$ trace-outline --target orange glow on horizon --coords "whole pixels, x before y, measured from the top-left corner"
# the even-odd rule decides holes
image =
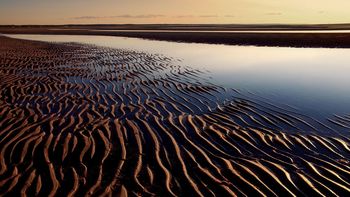
[[[130,0],[103,0],[99,1],[93,0],[66,0],[58,1],[30,0],[26,1],[20,0],[3,0],[0,4],[0,24],[87,24],[120,24],[133,23],[137,24],[148,23],[194,23],[252,23],[250,24],[262,23],[346,23],[350,22],[350,15],[347,10],[350,6],[350,1],[346,0],[335,0],[331,1],[319,0],[283,0],[279,1],[273,0],[267,0],[263,1],[257,0],[180,0],[176,1],[164,0],[150,0],[146,1]]]

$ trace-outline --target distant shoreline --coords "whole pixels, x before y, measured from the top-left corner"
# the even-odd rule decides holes
[[[71,25],[69,26],[0,26],[0,33],[7,34],[37,34],[60,35],[89,35],[112,36],[117,36],[157,40],[181,42],[217,44],[238,45],[271,46],[290,47],[304,47],[327,48],[350,48],[350,28],[346,29],[349,25],[342,25],[325,27],[319,26],[282,26],[256,26],[249,26],[207,25],[198,26],[184,25],[118,25]]]

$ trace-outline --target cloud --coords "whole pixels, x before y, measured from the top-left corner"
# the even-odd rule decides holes
[[[73,17],[69,19],[80,20],[86,20],[97,19],[106,18],[104,17],[90,16],[82,16],[78,17]]]
[[[155,14],[139,15],[130,15],[127,14],[123,15],[111,16],[111,18],[154,18],[165,17],[165,15]]]
[[[193,15],[178,15],[173,17],[177,18],[192,18],[196,16]]]
[[[265,13],[265,15],[274,16],[278,16],[283,14],[279,12],[268,12],[270,13]]]
[[[206,18],[211,18],[220,17],[217,15],[200,15],[197,17]]]
[[[106,19],[127,18],[130,19],[139,19],[144,18],[142,19],[153,18],[172,17],[177,18],[213,18],[222,17],[219,15],[177,15],[170,16],[159,14],[146,14],[136,15],[125,14],[121,15],[105,16],[83,16],[73,17],[69,19],[78,20],[87,20]],[[233,15],[224,15],[224,17],[236,17]]]
[[[165,17],[165,15],[156,14],[138,15],[134,15],[124,14],[124,15],[106,16],[85,16],[73,17],[70,19],[79,20],[90,20],[101,19],[105,19],[122,18],[156,18]]]
[[[221,17],[218,15],[176,15],[172,17],[179,18],[212,18]]]

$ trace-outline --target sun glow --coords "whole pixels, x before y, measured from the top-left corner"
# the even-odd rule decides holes
[[[350,1],[344,0],[335,0],[331,1],[319,0],[283,0],[279,1],[273,0],[267,0],[263,1],[257,0],[180,0],[176,1],[164,0],[150,0],[146,1],[130,0],[108,0],[98,1],[92,0],[56,1],[30,0],[26,1],[20,0],[4,0],[0,2],[0,24],[68,24],[91,23],[164,23],[248,23],[256,24],[257,23],[345,23],[350,21],[350,14],[347,13],[350,6]]]

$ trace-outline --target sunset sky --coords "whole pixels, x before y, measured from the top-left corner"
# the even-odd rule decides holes
[[[350,0],[175,0],[67,0],[0,0],[0,24],[4,25],[9,24],[60,24],[113,23],[117,24],[130,23],[350,23]]]

